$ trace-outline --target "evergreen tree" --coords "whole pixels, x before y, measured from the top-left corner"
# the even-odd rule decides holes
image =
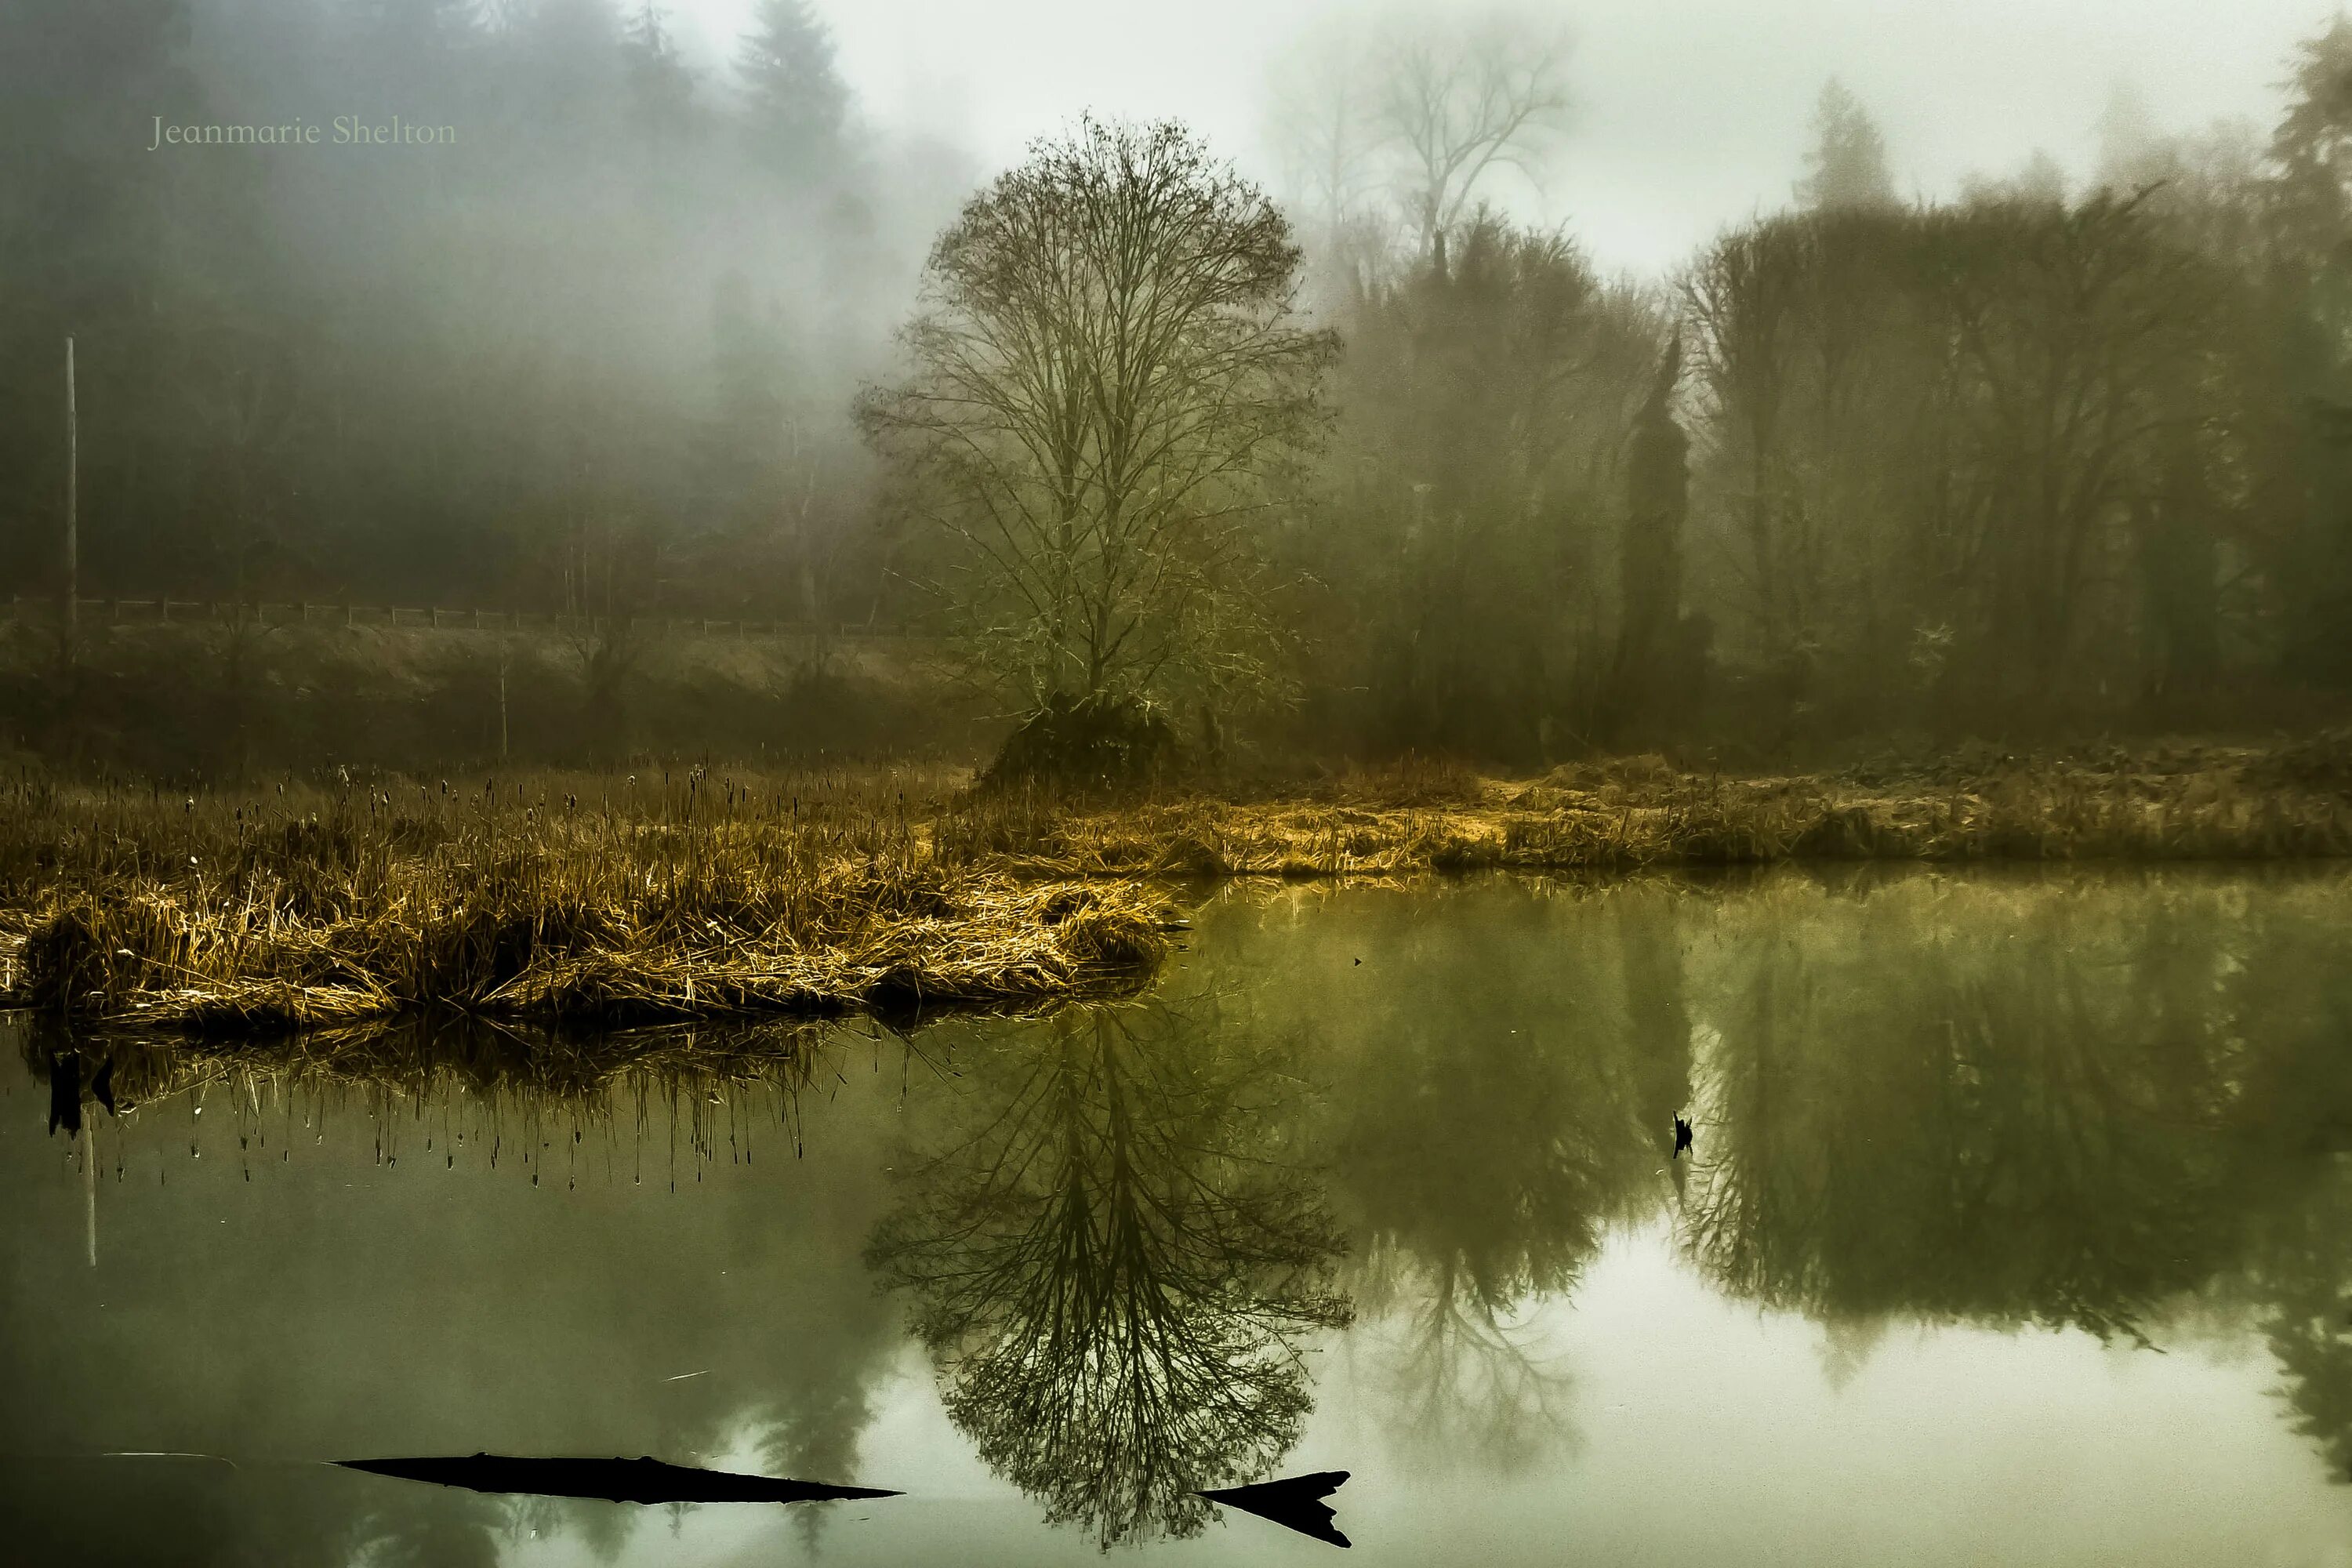
[[[1660,689],[1659,665],[1666,634],[1679,612],[1681,594],[1681,538],[1688,510],[1688,438],[1674,416],[1673,401],[1681,374],[1682,340],[1679,329],[1671,337],[1649,395],[1635,419],[1627,468],[1628,509],[1622,553],[1622,610],[1612,685],[1612,722],[1618,727],[1638,715],[1654,717],[1669,694]]]
[[[2279,239],[2289,257],[2311,261],[2332,255],[2352,225],[2352,19],[2339,14],[2325,33],[2300,45],[2289,106],[2274,132],[2269,152],[2273,173],[2270,195]]]
[[[681,58],[669,32],[663,6],[647,0],[624,23],[623,46],[634,118],[640,129],[658,136],[676,135],[690,128],[694,116],[695,75]]]
[[[778,468],[788,407],[789,367],[782,326],[772,300],[763,310],[756,304],[750,282],[740,272],[729,272],[717,285],[712,313],[714,349],[709,410],[701,436],[698,468],[701,514],[705,527],[718,533],[738,535],[758,530],[773,521],[782,480]]]
[[[824,172],[837,161],[848,110],[848,90],[836,71],[833,36],[806,0],[761,0],[736,62],[746,93],[749,131],[756,157],[779,172],[802,180]]]
[[[1881,132],[1859,100],[1834,78],[1825,84],[1818,102],[1814,121],[1815,146],[1806,156],[1807,175],[1796,186],[1797,196],[1805,206],[1822,210],[1891,206],[1896,202]]]

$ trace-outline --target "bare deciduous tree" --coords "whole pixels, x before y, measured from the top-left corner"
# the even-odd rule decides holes
[[[1570,47],[1566,33],[1500,9],[1467,24],[1394,19],[1369,29],[1332,24],[1301,37],[1276,70],[1268,132],[1296,202],[1314,217],[1318,240],[1337,246],[1370,215],[1375,192],[1392,191],[1402,222],[1416,235],[1419,257],[1431,256],[1439,237],[1463,222],[1496,169],[1510,168],[1534,180],[1564,128],[1570,100],[1564,75]]]
[[[1382,184],[1379,164],[1382,140],[1378,88],[1370,79],[1367,43],[1355,30],[1334,24],[1297,38],[1281,54],[1269,73],[1271,95],[1266,128],[1291,206],[1305,215],[1317,240],[1330,244],[1360,213]]]
[[[1569,38],[1499,11],[1459,32],[1401,34],[1388,45],[1380,115],[1382,129],[1399,158],[1403,194],[1418,228],[1423,255],[1463,217],[1473,195],[1492,169],[1508,166],[1534,178],[1553,141],[1564,131],[1569,100],[1565,79]]]
[[[1258,536],[1275,479],[1319,431],[1321,374],[1336,343],[1294,320],[1300,258],[1282,213],[1181,126],[1107,124],[1088,119],[976,195],[932,251],[921,308],[901,335],[914,365],[908,382],[861,399],[861,425],[900,469],[908,500],[947,547],[940,593],[961,615],[988,672],[1034,703],[1234,692],[1271,679],[1274,630]]]

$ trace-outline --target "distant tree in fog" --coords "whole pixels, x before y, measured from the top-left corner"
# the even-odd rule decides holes
[[[1463,219],[1486,175],[1496,167],[1512,167],[1532,177],[1564,126],[1570,101],[1564,77],[1570,45],[1565,35],[1498,11],[1463,31],[1410,33],[1392,41],[1386,51],[1381,114],[1383,130],[1402,155],[1407,198],[1419,229],[1422,254],[1430,254],[1439,236]]]
[[[848,114],[849,95],[835,66],[835,47],[830,31],[807,0],[761,0],[736,61],[748,100],[751,139],[757,157],[788,174],[803,175],[828,165],[837,153]]]
[[[1667,333],[1654,300],[1640,289],[1605,284],[1565,236],[1519,229],[1484,211],[1449,235],[1443,268],[1433,253],[1366,289],[1339,312],[1348,351],[1334,378],[1341,416],[1324,475],[1329,501],[1297,541],[1307,575],[1326,587],[1313,639],[1320,685],[1349,696],[1382,745],[1537,762],[1590,733],[1610,658],[1611,581],[1630,424],[1654,383]]]
[[[1621,614],[1611,683],[1612,727],[1671,708],[1685,695],[1665,689],[1665,657],[1681,607],[1683,536],[1688,510],[1688,440],[1674,413],[1681,378],[1682,339],[1679,328],[1671,335],[1650,395],[1634,419],[1627,464],[1627,510],[1620,552]]]
[[[1814,145],[1805,157],[1806,176],[1795,187],[1800,202],[1810,208],[1825,209],[1891,206],[1896,196],[1888,170],[1884,136],[1859,100],[1832,77],[1823,87],[1813,119]]]
[[[975,196],[932,251],[919,310],[902,334],[913,367],[909,380],[861,400],[863,426],[898,466],[909,500],[946,550],[943,595],[961,612],[987,670],[1032,702],[1163,697],[1182,690],[1209,700],[1268,680],[1273,626],[1258,536],[1276,478],[1313,440],[1320,422],[1320,375],[1336,344],[1294,320],[1301,256],[1280,210],[1179,124],[1111,125],[1088,119]]]
[[[1498,10],[1471,22],[1394,23],[1367,30],[1332,24],[1296,43],[1277,70],[1269,132],[1294,190],[1318,221],[1318,239],[1329,240],[1361,218],[1373,193],[1385,185],[1393,192],[1422,257],[1432,255],[1439,237],[1467,218],[1496,170],[1508,168],[1535,179],[1565,126],[1570,100],[1564,73],[1570,47],[1566,34]]]
[[[1379,188],[1381,178],[1377,163],[1381,136],[1375,85],[1368,78],[1364,39],[1336,22],[1293,42],[1276,60],[1268,74],[1273,91],[1265,131],[1282,171],[1291,205],[1305,216],[1318,243],[1331,243]]]
[[[2167,176],[2168,149],[2144,97],[2127,81],[2117,81],[2095,126],[2100,143],[2095,184],[2124,194]]]
[[[695,74],[683,61],[669,31],[664,7],[646,0],[625,20],[623,43],[633,109],[639,126],[657,135],[674,134],[690,126],[694,113]]]

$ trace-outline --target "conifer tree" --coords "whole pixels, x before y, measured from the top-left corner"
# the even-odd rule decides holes
[[[1805,161],[1808,174],[1795,187],[1800,202],[1810,208],[1826,210],[1892,206],[1895,199],[1882,133],[1860,101],[1834,78],[1823,86],[1813,121],[1816,142]]]
[[[848,91],[838,73],[832,34],[806,0],[761,0],[736,61],[746,92],[749,130],[755,155],[776,171],[802,180],[823,172],[837,159],[848,110]]]

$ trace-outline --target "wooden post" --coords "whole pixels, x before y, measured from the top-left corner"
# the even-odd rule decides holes
[[[65,630],[69,648],[77,632],[79,580],[78,559],[78,424],[74,340],[69,334],[66,340],[66,422],[68,444],[68,479],[65,528]]]

